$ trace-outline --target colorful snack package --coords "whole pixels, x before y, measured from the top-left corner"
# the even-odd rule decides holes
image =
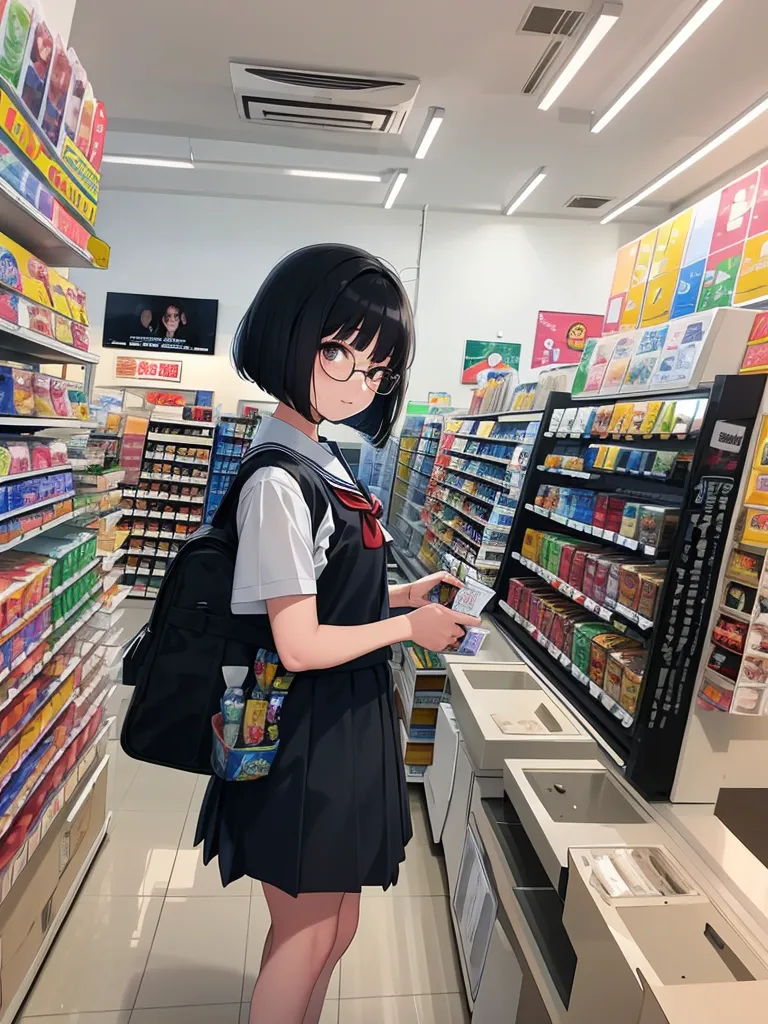
[[[33,377],[34,408],[35,414],[41,417],[54,417],[56,414],[51,397],[51,385],[52,381],[51,377],[46,374],[35,373]]]
[[[35,120],[39,118],[53,55],[54,45],[53,35],[39,13],[35,12],[28,53],[22,75],[22,98]]]
[[[46,91],[41,126],[54,147],[58,149],[61,139],[64,114],[72,73],[72,68],[68,54],[60,37],[57,36]]]
[[[13,369],[13,398],[14,414],[21,416],[35,416],[35,400],[33,386],[33,375],[30,370]]]

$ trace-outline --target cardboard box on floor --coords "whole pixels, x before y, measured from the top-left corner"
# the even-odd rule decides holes
[[[0,908],[0,1018],[14,998],[32,966],[49,928],[65,900],[105,820],[108,771],[103,771],[70,822],[67,814],[62,814],[60,824],[52,826],[37,848]],[[87,778],[80,792],[90,785]]]

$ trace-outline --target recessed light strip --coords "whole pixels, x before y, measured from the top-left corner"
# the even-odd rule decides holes
[[[723,2],[723,0],[701,0],[700,4],[645,68],[641,71],[619,95],[613,103],[594,123],[591,129],[591,133],[598,133],[610,123],[650,81],[707,20]]]
[[[559,74],[547,91],[539,104],[539,110],[549,110],[616,23],[622,11],[622,3],[604,3],[601,10]]]
[[[423,130],[416,149],[415,156],[416,159],[424,159],[435,137],[443,122],[445,113],[444,108],[438,107],[432,107],[429,112],[427,121]]]
[[[767,94],[736,119],[644,188],[632,196],[601,220],[601,224],[609,223],[641,202],[714,151],[739,132],[768,111],[768,94]]]
[[[504,209],[503,213],[507,216],[512,215],[525,201],[543,181],[547,175],[547,171],[545,167],[540,167],[526,184]]]
[[[384,208],[388,210],[392,208],[405,182],[408,172],[404,168],[395,172],[384,202]]]
[[[192,159],[171,159],[151,157],[125,156],[109,154],[105,154],[102,159],[104,163],[138,166],[157,167],[179,169],[194,169],[195,165]]]
[[[296,168],[286,169],[282,172],[289,176],[319,179],[361,182],[382,182],[382,175],[359,173],[327,171]]]

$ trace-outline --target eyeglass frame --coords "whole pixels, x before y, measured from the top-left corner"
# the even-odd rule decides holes
[[[322,359],[320,364],[323,371],[330,379],[340,383],[347,383],[356,373],[364,376],[367,387],[373,394],[390,395],[401,381],[401,374],[395,372],[386,367],[372,367],[367,370],[357,368],[355,358],[350,349],[338,341],[322,341],[318,350],[321,354],[325,348],[332,346],[348,353],[351,357],[353,367],[348,376],[342,379],[332,376],[323,364]],[[370,386],[376,383],[371,375],[378,372],[388,375],[388,379],[392,379],[392,385],[388,390],[384,391]]]

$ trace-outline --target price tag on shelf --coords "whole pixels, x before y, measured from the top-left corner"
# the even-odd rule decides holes
[[[571,664],[571,663],[567,656],[562,652],[559,657],[560,662],[565,668],[569,669]]]
[[[569,521],[564,517],[555,513],[550,513],[550,518],[554,521],[561,524],[565,524]]]
[[[655,547],[648,545],[644,545],[644,553],[648,556],[654,557],[658,551]]]

